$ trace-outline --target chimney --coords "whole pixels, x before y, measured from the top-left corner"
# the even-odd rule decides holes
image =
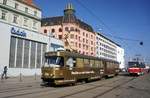
[[[30,5],[34,2],[31,0],[25,0],[27,4],[31,4]]]

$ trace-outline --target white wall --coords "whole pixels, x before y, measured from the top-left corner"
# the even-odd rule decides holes
[[[8,28],[9,27],[4,24],[0,22],[0,34],[1,32],[0,41],[0,73],[2,73],[3,69],[4,66],[8,66],[9,64],[9,56],[10,42],[10,36],[11,34]]]
[[[120,64],[119,67],[121,68],[125,68],[125,64],[124,53],[124,49],[118,46],[117,49],[117,60]]]
[[[14,27],[16,29],[20,29],[18,30],[26,32],[26,36],[27,35],[25,39],[33,40],[36,41],[48,44],[49,40],[48,37],[39,33],[34,32],[21,28],[17,27],[7,24],[0,22],[0,27],[1,31],[0,32],[1,32],[0,41],[0,47],[1,45],[0,50],[0,73],[2,73],[3,69],[4,66],[9,66],[9,60],[10,44],[10,38],[12,34],[11,33],[11,28]],[[34,73],[40,74],[40,69],[27,69],[21,68],[23,69],[17,68],[10,68],[8,67],[8,75],[14,76],[19,75],[21,69],[21,71],[24,75],[28,75],[31,74],[29,75],[36,74]],[[12,36],[16,36],[18,35],[14,35]],[[19,35],[18,37],[20,37]]]

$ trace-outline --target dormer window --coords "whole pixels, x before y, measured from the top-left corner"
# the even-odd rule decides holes
[[[51,31],[52,33],[55,32],[55,29],[52,29]]]
[[[45,35],[47,32],[47,30],[45,28],[44,31]]]
[[[65,27],[65,31],[69,31],[69,28],[67,27]]]
[[[62,32],[62,30],[63,29],[59,28],[59,32]]]

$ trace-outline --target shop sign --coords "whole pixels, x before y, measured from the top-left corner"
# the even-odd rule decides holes
[[[23,30],[17,29],[13,27],[11,29],[11,33],[19,36],[26,37],[26,32]]]

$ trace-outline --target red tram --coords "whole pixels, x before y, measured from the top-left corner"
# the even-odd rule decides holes
[[[128,73],[131,75],[143,75],[145,72],[145,65],[146,64],[135,61],[130,61],[132,62],[128,62]]]

